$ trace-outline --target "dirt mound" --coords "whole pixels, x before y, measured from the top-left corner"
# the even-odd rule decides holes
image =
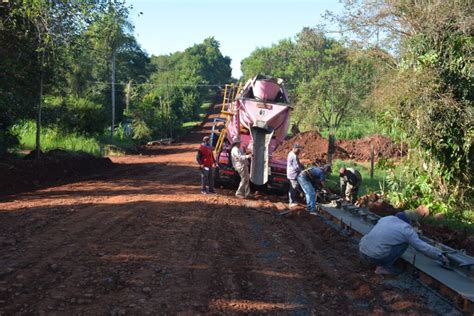
[[[317,132],[312,131],[298,134],[284,141],[278,148],[274,153],[274,156],[279,157],[286,157],[288,153],[292,148],[293,144],[298,143],[304,147],[300,157],[302,161],[307,160],[319,164],[326,162],[328,145],[328,140],[323,137]],[[349,159],[349,154],[345,150],[340,147],[336,146],[336,150],[335,157],[341,159]]]
[[[371,145],[375,146],[374,147],[374,156],[376,160],[380,158],[389,158],[398,157],[402,156],[406,154],[406,150],[402,151],[399,145],[394,144],[390,138],[384,136],[378,135],[372,135],[362,139],[354,140],[347,140],[337,141],[337,146],[341,148],[348,153],[350,159],[359,160],[370,160]]]
[[[336,145],[334,157],[337,159],[351,159],[361,161],[365,161],[370,159],[371,145],[374,145],[374,154],[376,160],[380,158],[390,158],[397,157],[405,153],[405,151],[402,152],[399,146],[393,143],[390,138],[379,135],[374,135],[361,139],[347,141],[349,140],[336,141]],[[328,140],[316,132],[312,131],[298,134],[284,141],[273,154],[277,157],[285,157],[292,148],[293,144],[297,143],[305,147],[301,155],[301,159],[307,159],[318,164],[325,163],[327,158]]]
[[[36,153],[33,151],[23,159],[19,159],[11,156],[0,161],[0,174],[3,174],[0,178],[0,189],[1,195],[5,195],[13,193],[22,192],[39,187],[46,184],[54,182],[66,182],[78,177],[90,174],[97,173],[110,168],[113,164],[109,158],[99,158],[84,152],[72,152],[56,149],[45,153],[40,153],[39,159],[36,159]]]

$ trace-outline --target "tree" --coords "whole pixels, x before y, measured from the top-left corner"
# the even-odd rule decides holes
[[[54,53],[57,48],[62,46],[69,40],[70,36],[75,34],[82,26],[81,20],[82,14],[88,10],[89,5],[78,0],[65,2],[54,2],[43,0],[36,1],[32,0],[23,0],[14,3],[11,7],[9,12],[11,18],[15,20],[22,18],[26,19],[28,27],[22,30],[25,32],[33,32],[35,41],[34,46],[37,54],[38,66],[38,93],[36,125],[36,151],[38,156],[41,148],[40,137],[42,114],[42,103],[44,91],[44,82],[46,69],[51,61],[55,57]]]
[[[448,1],[347,1],[347,11],[341,16],[337,17],[344,29],[362,37],[369,43],[374,43],[374,35],[384,34],[385,39],[391,39],[398,53],[398,67],[380,81],[372,94],[372,106],[379,110],[386,125],[407,136],[412,147],[418,155],[414,155],[420,162],[415,169],[409,170],[407,175],[414,183],[420,179],[430,179],[425,185],[429,186],[437,197],[433,205],[451,205],[464,203],[467,192],[472,192],[472,168],[474,124],[474,91],[472,87],[474,83],[472,51],[474,51],[474,26],[472,22],[474,7],[472,0]],[[418,194],[408,194],[410,199]]]
[[[328,67],[319,71],[318,75],[314,79],[309,82],[303,82],[298,87],[298,101],[297,105],[298,109],[304,109],[302,114],[312,121],[313,126],[319,126],[327,129],[329,133],[328,158],[328,163],[332,163],[332,157],[335,151],[335,134],[344,119],[353,117],[361,108],[361,101],[364,96],[364,90],[367,91],[367,82],[360,77],[366,74],[354,65],[347,63],[332,67]]]
[[[19,119],[24,119],[34,115],[34,111],[31,105],[37,103],[37,90],[30,87],[36,87],[37,83],[37,69],[39,68],[36,50],[36,41],[29,30],[31,27],[13,7],[12,3],[0,4],[0,57],[0,67],[2,75],[0,77],[0,158],[10,148],[15,146],[18,142],[15,136],[10,131],[10,127]],[[25,89],[25,86],[30,88]]]
[[[115,98],[116,60],[117,52],[130,38],[125,32],[132,30],[132,26],[127,20],[129,10],[124,1],[109,0],[107,6],[106,10],[99,12],[97,20],[93,25],[91,29],[91,34],[95,39],[96,46],[103,51],[105,56],[110,62],[111,86],[111,140],[113,139],[115,124]]]
[[[144,86],[141,95],[141,100],[131,107],[131,116],[142,120],[152,129],[155,136],[170,137],[181,129],[182,122],[191,120],[199,119],[198,112],[203,100],[215,95],[219,86],[231,80],[230,58],[222,55],[219,49],[219,42],[211,37],[206,39],[202,43],[194,45],[181,52],[176,52],[170,55],[152,56],[151,61],[153,69],[150,78]]]

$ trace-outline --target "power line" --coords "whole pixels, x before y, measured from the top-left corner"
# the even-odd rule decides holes
[[[224,84],[186,84],[166,83],[135,83],[134,86],[152,86],[159,87],[163,86],[182,87],[221,87],[226,85]],[[110,82],[96,81],[87,81],[85,82],[96,84],[112,85],[112,83]],[[114,83],[114,85],[118,85],[123,86],[127,85],[129,83]]]

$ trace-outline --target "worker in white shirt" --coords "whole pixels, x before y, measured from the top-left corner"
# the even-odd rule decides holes
[[[235,195],[239,198],[244,199],[250,197],[250,184],[249,163],[249,159],[253,155],[246,154],[241,151],[240,146],[240,139],[235,139],[232,144],[231,154],[231,158],[234,169],[237,171],[241,179],[237,190]]]
[[[449,261],[438,248],[432,246],[421,240],[411,224],[412,221],[418,221],[419,215],[414,211],[404,211],[391,216],[381,218],[371,231],[360,240],[359,249],[361,258],[370,263],[377,265],[375,272],[377,274],[393,274],[393,265],[397,259],[401,257],[408,247],[410,245],[417,250],[434,259],[437,259],[449,266]]]

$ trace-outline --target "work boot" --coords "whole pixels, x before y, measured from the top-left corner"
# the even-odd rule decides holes
[[[392,273],[391,271],[386,268],[382,266],[377,266],[376,271],[375,269],[375,274],[382,275],[391,275]]]

